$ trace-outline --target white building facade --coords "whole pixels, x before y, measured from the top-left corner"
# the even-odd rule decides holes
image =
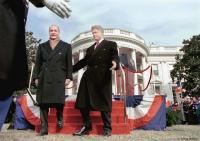
[[[134,82],[133,86],[134,88],[133,95],[137,95],[141,94],[145,95],[145,93],[157,94],[161,94],[166,95],[168,100],[173,101],[173,96],[172,87],[175,86],[172,82],[170,75],[170,70],[172,70],[175,63],[175,55],[179,53],[180,46],[150,46],[146,44],[144,39],[135,33],[119,29],[104,29],[104,35],[105,39],[115,41],[118,46],[120,55],[125,54],[131,58],[134,62],[135,71],[140,71],[145,69],[149,66],[153,67],[152,76],[149,83],[150,75],[150,69],[149,69],[143,73],[134,73],[134,78],[133,76]],[[87,48],[91,46],[94,42],[92,35],[90,31],[81,33],[74,38],[71,43],[72,43],[73,64],[74,64],[84,57]],[[76,86],[73,91],[75,93],[77,92],[81,77],[85,69],[85,68],[77,72],[74,76],[74,83]],[[116,74],[117,73],[113,72],[113,94],[117,93],[116,90]],[[144,91],[140,90],[143,89],[149,84],[148,89]]]

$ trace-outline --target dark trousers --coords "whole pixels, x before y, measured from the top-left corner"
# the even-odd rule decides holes
[[[12,100],[12,95],[14,90],[10,88],[9,82],[8,84],[7,81],[1,80],[0,78],[0,132],[1,130],[1,129],[6,119],[7,114],[9,110]]]
[[[44,133],[48,133],[48,118],[49,108],[56,108],[57,114],[56,112],[57,117],[57,121],[62,121],[63,119],[63,112],[64,104],[57,104],[53,105],[45,104],[41,104],[40,107],[40,112],[41,126],[41,130],[40,132]]]
[[[103,128],[104,131],[110,131],[112,130],[111,123],[111,112],[109,112],[101,111],[101,117],[104,125]],[[92,125],[90,117],[90,110],[85,108],[86,109],[80,109],[81,114],[83,119],[84,126],[86,126],[88,128],[92,128]]]

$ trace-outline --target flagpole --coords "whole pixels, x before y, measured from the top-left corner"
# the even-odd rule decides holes
[[[186,122],[185,117],[183,106],[183,99],[182,101],[183,96],[182,91],[182,87],[181,80],[179,80],[179,85],[181,89],[180,96],[180,101],[181,99],[180,104],[181,109],[182,121],[185,122],[185,120]]]
[[[30,97],[33,103],[33,104],[37,106],[38,105],[36,101],[34,99],[30,90],[32,79],[33,71],[34,67],[34,63],[32,61],[31,71],[29,81],[29,85],[27,89],[28,94]]]
[[[31,70],[29,81],[29,84],[28,89],[30,90],[32,79],[33,72],[34,64],[32,61]]]

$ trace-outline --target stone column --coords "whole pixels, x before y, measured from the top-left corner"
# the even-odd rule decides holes
[[[163,61],[162,63],[161,61],[162,73],[162,78],[161,82],[162,80],[162,85],[161,90],[162,88],[161,94],[169,93],[168,92],[169,88],[170,89],[168,84],[170,81],[168,68],[168,64],[167,63]]]
[[[117,86],[116,81],[116,71],[112,71],[112,93],[116,95],[117,93],[117,89],[116,91],[117,87],[116,84]]]
[[[134,88],[134,95],[139,95],[138,88],[139,87],[138,80],[138,76],[137,75],[139,74],[135,73],[134,76],[134,86],[133,84]],[[135,66],[135,70],[137,70],[137,64],[136,55],[136,51],[134,48],[131,53],[131,56],[134,61],[134,66],[135,64],[134,68]]]

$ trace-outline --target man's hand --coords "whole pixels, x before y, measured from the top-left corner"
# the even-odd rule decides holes
[[[70,79],[66,79],[65,82],[65,86],[68,86],[69,85],[71,80]]]
[[[73,86],[73,81],[70,81],[68,85],[64,87],[67,89],[71,89]]]
[[[35,85],[37,88],[38,84],[38,79],[35,79]]]
[[[43,0],[44,5],[49,9],[60,17],[63,18],[68,18],[70,16],[71,10],[69,5],[68,4],[69,0]]]
[[[115,70],[117,66],[116,62],[114,61],[112,61],[112,68],[111,66],[110,70]]]

